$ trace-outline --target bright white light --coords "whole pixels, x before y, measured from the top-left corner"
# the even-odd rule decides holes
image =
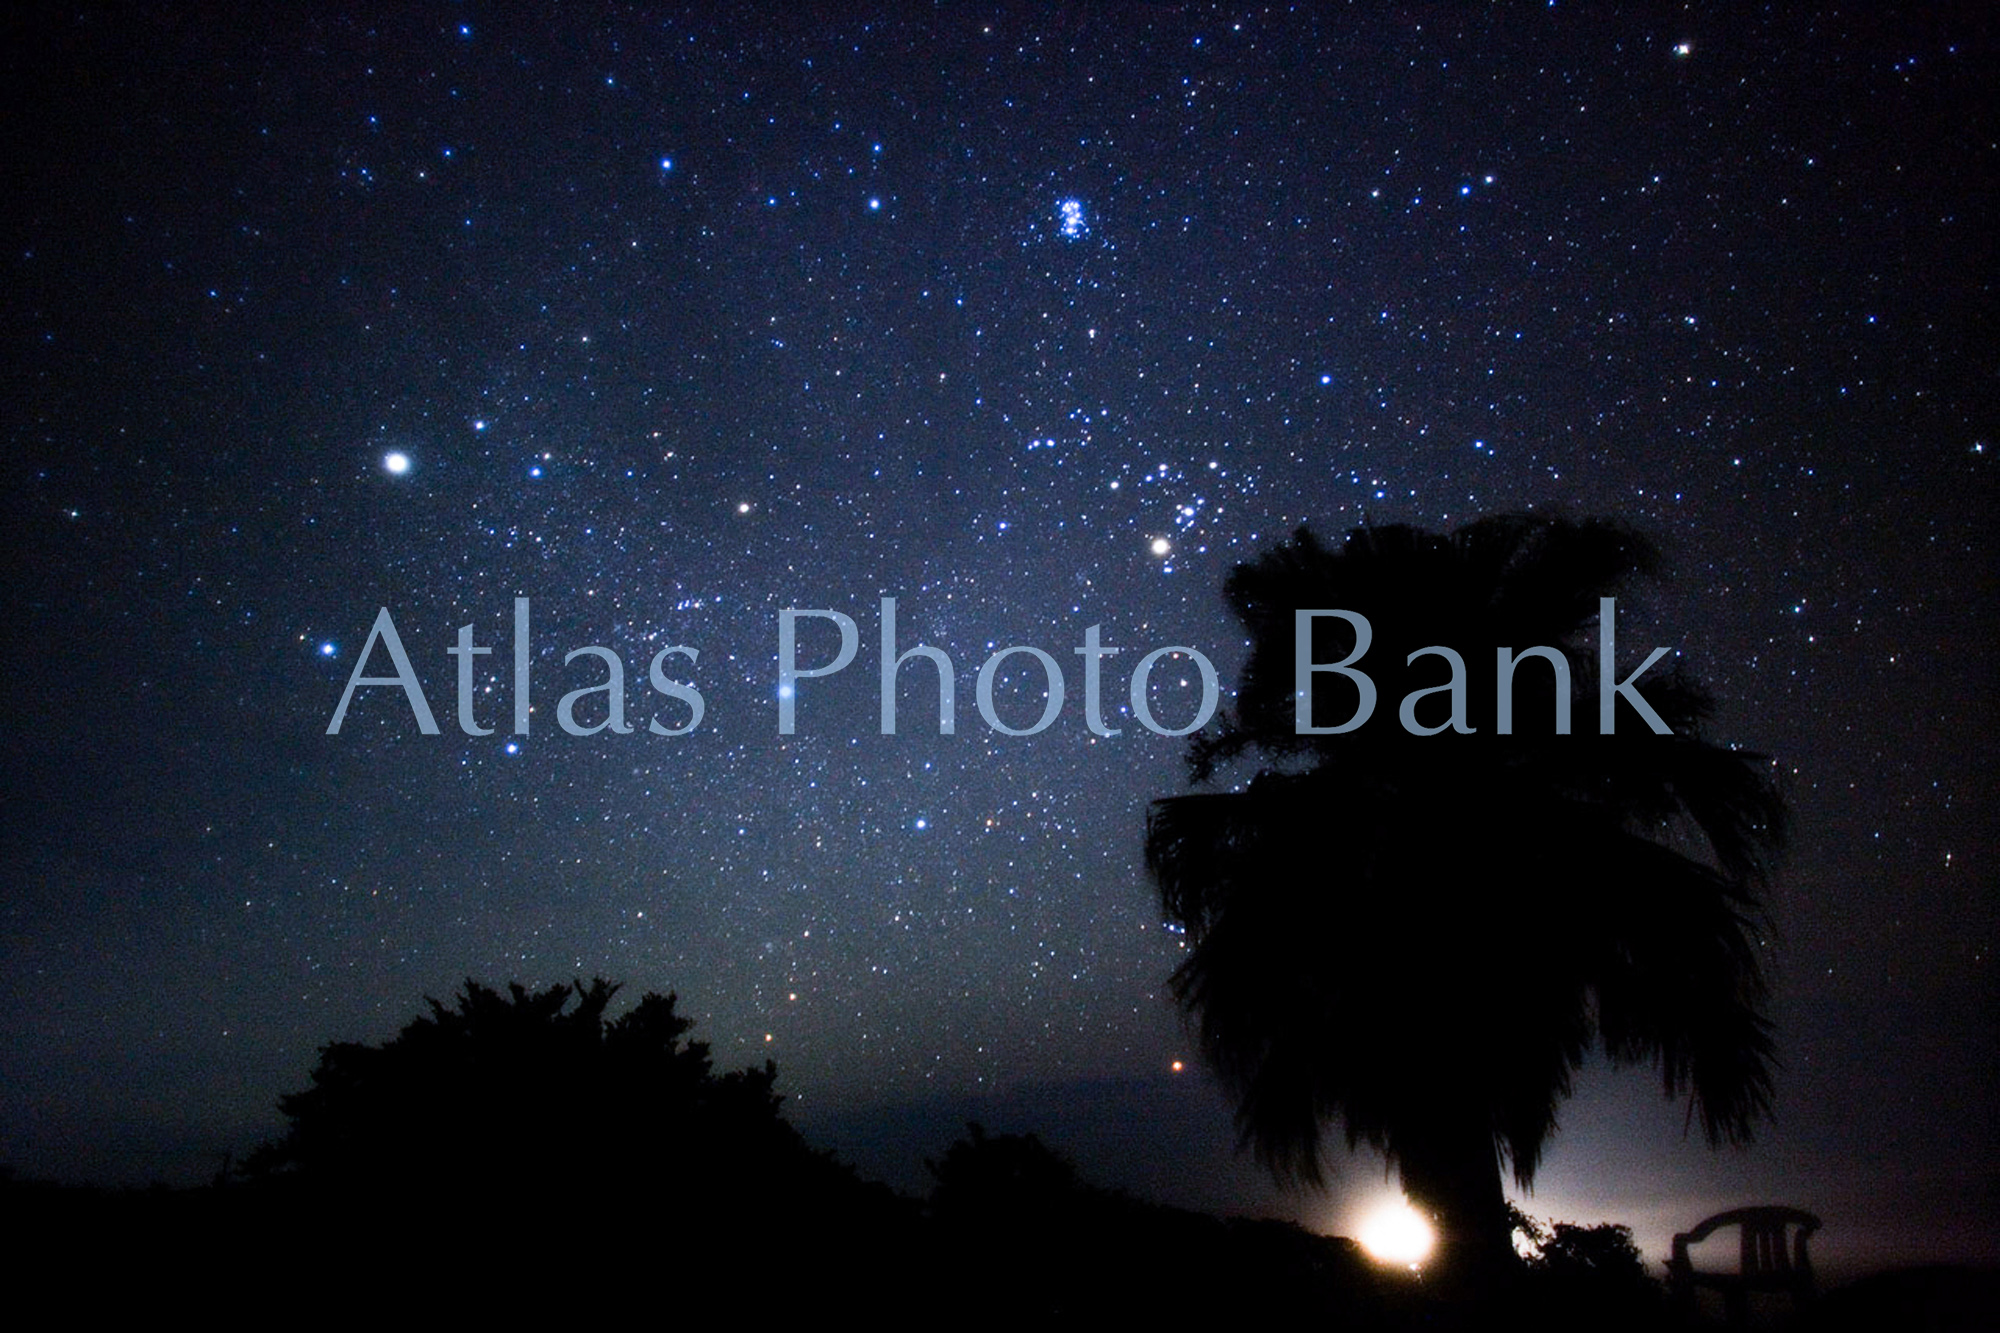
[[[1171,544],[1165,537],[1153,539],[1150,549],[1155,556],[1165,556],[1171,552]]]
[[[408,455],[399,451],[392,451],[384,456],[382,464],[386,471],[393,475],[403,475],[410,471],[412,463]]]
[[[1061,200],[1058,205],[1059,228],[1062,235],[1069,239],[1075,239],[1083,235],[1088,230],[1083,202],[1074,198]]]
[[[1434,1235],[1427,1221],[1405,1201],[1397,1200],[1385,1204],[1370,1214],[1360,1229],[1359,1241],[1365,1250],[1379,1262],[1416,1267],[1428,1256],[1434,1245]]]

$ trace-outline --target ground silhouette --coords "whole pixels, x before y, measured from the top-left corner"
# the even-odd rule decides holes
[[[1098,1327],[1279,1322],[1384,1330],[1441,1330],[1533,1325],[1540,1333],[1658,1326],[1660,1294],[1622,1228],[1520,1223],[1538,1251],[1517,1284],[1474,1307],[1441,1298],[1431,1278],[1370,1263],[1353,1242],[1269,1219],[1211,1217],[1091,1185],[1067,1157],[1030,1132],[989,1134],[976,1124],[933,1161],[929,1198],[902,1198],[808,1147],[784,1121],[772,1065],[719,1075],[671,996],[648,996],[615,1018],[610,983],[496,990],[469,983],[450,1005],[437,1002],[388,1042],[324,1047],[311,1085],[283,1099],[288,1130],[247,1165],[200,1189],[108,1191],[15,1180],[0,1168],[0,1221],[18,1294],[115,1315],[186,1311],[204,1318],[491,1319],[515,1326],[548,1317],[773,1326],[851,1318],[878,1328]],[[1973,1328],[1992,1305],[1992,1275],[1953,1270],[1888,1276],[1832,1295],[1802,1328],[1871,1328],[1898,1305],[1938,1317],[1903,1327]]]

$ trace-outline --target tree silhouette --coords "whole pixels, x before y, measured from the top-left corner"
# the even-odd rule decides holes
[[[1599,602],[1657,563],[1644,540],[1615,523],[1504,516],[1439,535],[1405,527],[1357,530],[1330,550],[1305,530],[1230,575],[1225,594],[1251,642],[1235,709],[1189,750],[1194,781],[1211,781],[1218,764],[1253,751],[1269,765],[1240,787],[1156,801],[1145,847],[1167,917],[1186,931],[1187,954],[1171,981],[1206,1056],[1234,1097],[1242,1140],[1280,1177],[1321,1180],[1323,1126],[1339,1118],[1350,1149],[1365,1141],[1382,1151],[1441,1234],[1435,1269],[1474,1283],[1512,1261],[1500,1166],[1530,1185],[1575,1070],[1597,1045],[1618,1065],[1651,1060],[1713,1142],[1744,1140],[1769,1109],[1772,1051],[1758,951],[1758,894],[1780,844],[1783,811],[1766,761],[1700,737],[1709,701],[1684,673],[1651,672],[1634,685],[1672,732],[1658,736],[1629,703],[1619,703],[1614,734],[1597,735]],[[1367,723],[1338,734],[1298,733],[1294,612],[1337,608],[1365,615],[1373,636],[1357,666],[1374,680],[1380,703]],[[1526,658],[1517,674],[1512,734],[1500,734],[1495,649],[1560,648],[1570,674]],[[1360,687],[1331,673],[1312,674],[1311,725],[1339,727],[1358,711]],[[1359,627],[1335,616],[1311,620],[1311,663],[1340,663],[1355,650]],[[1464,691],[1402,700],[1443,683],[1448,664],[1430,645],[1455,646],[1468,667]],[[1624,680],[1646,653],[1630,623],[1611,680]]]
[[[988,1136],[981,1124],[968,1123],[967,1137],[954,1142],[941,1160],[926,1160],[925,1166],[934,1180],[931,1201],[934,1212],[945,1218],[972,1217],[1014,1226],[1035,1215],[1051,1216],[1088,1192],[1069,1159],[1043,1143],[1036,1134]]]
[[[775,1065],[716,1076],[705,1043],[686,1039],[693,1023],[675,1012],[676,997],[650,994],[615,1020],[605,1014],[618,986],[599,980],[536,991],[512,984],[505,995],[468,980],[453,1006],[437,1002],[381,1046],[337,1042],[323,1048],[309,1088],[279,1099],[290,1126],[285,1137],[258,1150],[246,1166],[252,1176],[282,1176],[329,1194],[372,1198],[417,1196],[466,1203],[503,1196],[514,1208],[557,1199],[568,1204],[630,1189],[636,1183],[669,1188],[664,1198],[706,1208],[749,1189],[759,1176],[797,1168],[809,1152],[779,1113]]]
[[[774,1064],[719,1074],[671,995],[648,994],[615,1018],[608,1011],[619,986],[599,980],[538,990],[515,984],[500,992],[469,980],[450,1005],[438,1001],[382,1044],[336,1043],[323,1047],[309,1087],[279,1099],[288,1131],[245,1164],[249,1187],[228,1192],[246,1233],[236,1239],[268,1282],[310,1282],[337,1295],[346,1274],[393,1275],[397,1288],[520,1322],[524,1295],[576,1305],[620,1289],[646,1290],[662,1318],[714,1315],[702,1293],[735,1290],[760,1323],[812,1317],[857,1267],[913,1244],[916,1209],[807,1144],[781,1115]]]

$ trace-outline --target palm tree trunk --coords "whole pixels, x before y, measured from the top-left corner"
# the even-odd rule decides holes
[[[1405,1194],[1429,1218],[1436,1233],[1436,1246],[1423,1271],[1444,1295],[1476,1299],[1492,1295],[1517,1265],[1511,1239],[1511,1224],[1501,1184],[1500,1163],[1492,1133],[1478,1118],[1452,1117],[1448,1106],[1440,1106],[1441,1115],[1428,1118],[1420,1133],[1398,1135],[1393,1146]]]

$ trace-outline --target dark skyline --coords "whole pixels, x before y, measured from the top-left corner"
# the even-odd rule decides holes
[[[1363,522],[1441,528],[1517,510],[1618,517],[1654,538],[1668,568],[1619,607],[1620,642],[1670,645],[1721,697],[1711,735],[1778,758],[1797,828],[1771,897],[1778,1120],[1747,1152],[1709,1153],[1646,1071],[1591,1072],[1565,1112],[1528,1211],[1631,1222],[1649,1249],[1716,1208],[1768,1198],[1816,1209],[1826,1256],[1987,1256],[2000,1248],[1995,1022],[1993,113],[1991,20],[1972,7],[1740,15],[1559,5],[1344,13],[1132,4],[810,15],[753,9],[516,11],[454,4],[288,15],[42,9],[12,25],[6,292],[9,578],[0,1159],[26,1177],[195,1180],[263,1136],[327,1040],[380,1040],[459,983],[609,978],[679,996],[724,1068],[774,1058],[792,1119],[871,1169],[920,1171],[971,1115],[1073,1148],[1086,1175],[1209,1206],[1273,1207],[1339,1231],[1382,1172],[1360,1157],[1325,1198],[1280,1196],[1240,1162],[1165,992],[1179,954],[1141,860],[1148,803],[1186,789],[1184,743],[1135,722],[1124,683],[1145,652],[1178,643],[1211,656],[1227,699],[1245,650],[1220,594],[1227,572],[1307,524],[1328,540]],[[1041,735],[998,734],[976,706],[979,665],[1007,645],[1039,647],[1066,673],[1064,709]],[[857,622],[859,655],[841,675],[800,683],[796,733],[778,734],[778,611],[836,609]],[[337,737],[326,731],[373,621],[389,607],[441,732],[427,737],[395,691],[360,691]],[[956,665],[956,734],[939,736],[933,668],[903,668],[895,737],[879,733],[878,606],[895,597],[899,646],[937,645]],[[565,735],[556,701],[604,678],[587,645],[622,658],[632,734]],[[512,615],[532,600],[533,725],[512,734]],[[675,644],[706,708],[685,736],[686,708],[647,685],[647,663]],[[1017,729],[1037,716],[1039,668],[1012,657],[994,706]],[[451,647],[468,623],[478,642],[475,738],[459,728]],[[1086,725],[1080,645],[1102,629],[1107,738]],[[1155,671],[1161,723],[1192,717],[1199,681]],[[801,660],[825,661],[833,628],[802,623]]]

